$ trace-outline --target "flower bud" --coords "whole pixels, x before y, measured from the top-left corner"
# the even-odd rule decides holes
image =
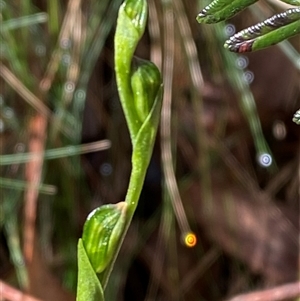
[[[143,34],[145,29],[147,17],[148,8],[147,5],[147,1],[143,0],[128,0],[124,2],[124,10],[131,21],[135,28],[139,33],[141,35]]]
[[[97,273],[102,273],[111,261],[118,247],[119,242],[123,235],[126,222],[126,214],[127,204],[124,202],[119,202],[121,203],[104,205],[96,209],[90,213],[85,223],[83,232],[82,241],[88,257],[92,266]]]
[[[143,123],[149,114],[151,110],[160,89],[161,85],[161,76],[159,71],[157,67],[151,62],[147,61],[134,57],[132,69],[131,80],[131,86],[133,94],[136,112],[141,122]]]

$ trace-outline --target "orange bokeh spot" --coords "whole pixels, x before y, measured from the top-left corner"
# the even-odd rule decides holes
[[[191,232],[184,234],[184,242],[187,247],[193,247],[195,246],[197,242],[197,238],[195,234]]]

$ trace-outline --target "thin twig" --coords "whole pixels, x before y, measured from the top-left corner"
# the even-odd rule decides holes
[[[45,116],[50,117],[52,114],[51,110],[45,105],[41,99],[40,99],[29,90],[6,66],[1,63],[0,64],[0,75],[10,87],[11,87],[29,104],[33,107],[36,111]]]
[[[150,59],[158,68],[160,71],[162,68],[162,53],[161,38],[161,34],[159,24],[159,18],[157,9],[154,0],[150,1],[149,1],[148,5],[149,9],[149,22],[148,20],[149,26],[148,24],[150,38],[151,40]]]
[[[48,64],[47,69],[44,76],[39,85],[41,91],[45,93],[48,92],[51,87],[56,73],[59,67],[63,53],[63,49],[60,44],[65,41],[69,40],[74,24],[74,16],[78,16],[75,12],[80,9],[79,8],[81,4],[81,0],[74,1],[70,0],[68,4],[67,10],[63,21],[58,39],[58,43],[55,50],[53,51],[52,56]]]
[[[161,130],[160,134],[161,138],[161,143],[162,165],[167,189],[171,199],[175,215],[181,231],[183,235],[187,233],[191,232],[183,206],[177,183],[173,164],[173,160],[171,136],[171,126],[172,98],[173,76],[175,49],[174,17],[174,14],[171,2],[165,2],[164,23],[165,34],[164,39],[164,61],[163,65],[164,91],[164,95],[161,116]]]
[[[42,301],[29,295],[25,294],[17,289],[11,286],[0,280],[0,301]]]
[[[221,253],[220,249],[216,247],[212,247],[195,266],[183,279],[180,290],[182,294],[186,294],[201,276],[205,275],[204,274],[212,265],[219,257]]]
[[[34,244],[35,234],[36,209],[39,192],[38,188],[41,183],[42,170],[44,159],[42,154],[33,159],[26,164],[25,173],[25,179],[28,183],[28,187],[25,191],[24,196],[24,254],[26,262],[30,263],[32,260]],[[31,118],[28,128],[28,135],[29,137],[28,148],[30,152],[35,153],[43,154],[46,138],[47,124],[47,118],[41,114],[37,114]]]
[[[0,167],[1,166],[15,164],[20,164],[29,162],[30,160],[39,158],[43,155],[45,160],[49,160],[79,155],[105,150],[111,147],[111,143],[109,140],[102,140],[94,142],[78,145],[70,145],[59,148],[49,149],[44,152],[33,152],[17,154],[1,155]]]
[[[228,301],[281,301],[293,298],[300,297],[300,283],[299,281],[297,282],[291,283],[275,287],[275,288],[268,289],[251,293],[236,296],[232,298],[227,300]]]

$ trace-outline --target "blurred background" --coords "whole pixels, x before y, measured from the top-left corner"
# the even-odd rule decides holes
[[[136,55],[154,61],[162,72],[165,90],[161,125],[138,207],[106,291],[107,300],[171,300],[224,300],[240,294],[274,287],[298,280],[299,244],[299,126],[292,122],[293,115],[300,106],[299,55],[300,47],[299,36],[277,46],[249,54],[232,54],[223,48],[224,41],[233,33],[284,10],[289,6],[279,1],[260,1],[226,23],[211,25],[197,24],[196,14],[211,1],[149,0],[149,18],[145,34],[138,46]],[[61,301],[75,300],[77,277],[77,242],[88,213],[99,205],[124,201],[131,168],[131,146],[127,128],[118,97],[114,73],[114,33],[120,0],[18,0],[2,1],[0,5],[1,12],[0,79],[0,171],[0,235],[0,300],[16,300],[21,291],[27,293],[28,300]],[[181,239],[189,227],[197,236],[197,244],[192,248],[186,247]]]

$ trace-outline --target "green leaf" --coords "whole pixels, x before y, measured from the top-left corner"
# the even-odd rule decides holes
[[[239,52],[239,53],[252,51],[262,49],[267,47],[278,43],[299,33],[300,33],[300,8],[293,8],[286,11],[271,17],[262,22],[241,31],[231,37],[225,43],[224,47],[234,52]]]
[[[281,0],[281,1],[291,5],[300,6],[300,0]]]
[[[96,274],[90,262],[82,241],[82,239],[79,239],[78,246],[78,271],[79,269],[78,275],[77,294],[76,301],[104,301],[104,297],[103,290]]]
[[[236,14],[252,4],[258,1],[259,0],[214,0],[211,4],[207,5],[198,15],[196,19],[200,23],[206,23],[208,24],[215,23],[228,19],[232,17]]]

